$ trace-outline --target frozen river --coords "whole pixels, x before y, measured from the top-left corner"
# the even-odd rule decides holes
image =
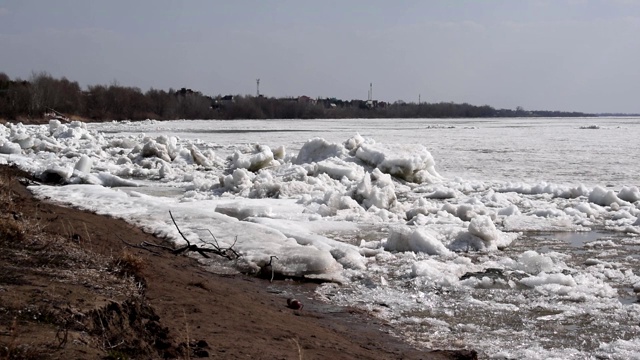
[[[393,333],[419,346],[438,348],[455,346],[477,349],[483,358],[508,359],[634,359],[640,351],[640,235],[640,118],[550,119],[383,119],[123,122],[0,127],[0,161],[16,164],[40,177],[55,174],[67,185],[31,187],[38,196],[122,218],[157,235],[182,242],[167,213],[171,209],[186,236],[196,243],[214,233],[223,247],[233,245],[243,256],[234,263],[216,260],[200,261],[215,271],[259,272],[273,254],[278,257],[273,270],[284,275],[328,280],[313,295],[335,305],[353,305],[390,322]]]
[[[132,123],[127,126],[96,125],[95,128],[119,132],[158,134],[171,133],[186,139],[200,139],[209,143],[226,146],[248,143],[259,143],[275,147],[283,144],[296,152],[309,138],[320,137],[335,142],[342,142],[355,133],[386,143],[416,143],[425,145],[436,159],[438,172],[449,178],[459,177],[476,180],[541,181],[575,184],[640,185],[640,146],[636,143],[640,136],[640,118],[519,118],[515,119],[363,119],[200,121],[174,121],[150,124]]]

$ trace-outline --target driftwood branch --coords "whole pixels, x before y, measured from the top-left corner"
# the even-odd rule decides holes
[[[177,255],[183,253],[183,252],[194,251],[206,258],[210,258],[209,254],[214,254],[232,260],[238,259],[242,255],[232,248],[234,247],[237,241],[237,235],[233,244],[227,248],[220,247],[218,241],[210,230],[206,229],[211,235],[214,240],[213,243],[202,240],[201,241],[210,247],[202,247],[191,243],[181,231],[170,210],[169,212],[170,216],[175,227],[187,245],[183,247],[171,250],[173,254]]]
[[[201,239],[202,242],[210,246],[214,249],[222,253],[224,253],[226,258],[232,259],[236,259],[242,256],[233,248],[237,242],[237,235],[235,238],[233,243],[230,247],[226,248],[221,248],[216,238],[213,234],[209,229],[201,229],[208,231],[214,241],[213,243],[205,241],[206,240]],[[204,248],[207,249],[209,248]]]
[[[232,260],[239,258],[240,254],[233,249],[233,245],[228,248],[221,248],[218,243],[214,235],[208,230],[214,240],[214,243],[207,242],[203,240],[200,240],[207,245],[212,247],[200,247],[195,244],[191,244],[184,234],[183,234],[173,216],[170,210],[169,212],[170,216],[174,225],[181,236],[185,241],[187,245],[181,248],[175,249],[173,251],[174,254],[178,254],[189,251],[193,251],[197,252],[201,255],[206,258],[210,258],[209,253],[212,253],[226,258]],[[237,236],[236,239],[237,242]]]
[[[158,255],[160,254],[148,248],[147,247],[147,246],[164,247],[160,245],[149,243],[145,241],[137,245],[135,244],[130,243],[126,241],[118,235],[116,233],[116,237],[118,237],[121,241],[121,242],[130,247],[145,250],[150,252],[154,254],[154,255]]]
[[[179,227],[171,211],[169,211],[171,219],[178,232],[186,243],[186,245],[178,248],[176,248],[145,241],[139,244],[132,244],[119,237],[122,242],[128,246],[149,251],[155,254],[159,254],[149,248],[159,248],[170,252],[175,255],[177,255],[191,251],[199,253],[202,256],[206,258],[211,258],[210,254],[217,255],[231,260],[235,260],[243,256],[233,248],[237,242],[237,235],[231,247],[224,248],[220,246],[216,238],[210,230],[206,229],[198,229],[208,231],[214,242],[210,242],[200,239],[206,246],[206,247],[196,245],[191,243],[186,237]]]

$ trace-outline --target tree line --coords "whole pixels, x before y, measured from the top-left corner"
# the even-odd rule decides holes
[[[140,88],[123,86],[115,82],[109,85],[89,85],[85,90],[76,82],[63,77],[58,79],[45,72],[33,73],[28,80],[12,79],[0,71],[0,119],[36,122],[45,118],[44,114],[54,111],[72,119],[99,121],[156,119],[160,120],[177,119],[302,119],[325,118],[462,118],[560,116],[590,116],[580,112],[536,111],[526,111],[520,107],[514,110],[506,109],[496,109],[488,105],[478,106],[465,103],[407,103],[400,101],[389,103],[377,101],[351,100],[347,101],[335,98],[314,99],[304,96],[296,98],[278,98],[261,96],[221,95],[213,97],[186,88],[162,90],[152,88],[144,92]]]

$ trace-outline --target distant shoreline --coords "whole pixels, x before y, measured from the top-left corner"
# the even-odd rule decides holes
[[[368,100],[357,99],[345,100],[332,97],[314,98],[304,95],[293,97],[270,97],[262,95],[206,95],[188,88],[162,90],[150,89],[144,92],[139,88],[122,86],[115,83],[108,85],[90,85],[83,90],[77,82],[63,78],[57,79],[46,73],[34,73],[29,80],[11,79],[4,73],[0,73],[0,119],[30,123],[42,123],[48,114],[86,122],[100,122],[116,120],[141,120],[152,119],[163,120],[184,119],[188,120],[203,119],[227,120],[250,119],[289,119],[418,118],[441,119],[468,118],[575,117],[596,117],[600,115],[573,111],[526,110],[521,107],[515,109],[497,109],[488,105],[474,105],[466,103],[440,102],[436,103],[396,101],[392,103],[373,99],[370,95]]]
[[[201,120],[224,121],[265,120],[263,121],[276,120],[287,120],[310,121],[322,119],[333,119],[331,118],[324,118],[304,119],[300,118],[284,119],[150,119],[141,119],[137,120],[123,119],[120,120],[112,119],[97,120],[76,117],[68,120],[70,121],[79,121],[87,123],[97,123],[115,121],[131,121],[133,122],[149,120],[160,121],[172,121],[179,120],[196,121]],[[39,125],[48,124],[51,119],[42,117],[38,118],[28,118],[22,117],[18,119],[10,120],[0,118],[0,124],[15,123],[21,123],[24,125]],[[560,119],[572,119],[588,118],[592,119],[605,118],[631,118],[640,117],[640,114],[618,115],[608,115],[596,114],[596,115],[580,117],[554,117]],[[412,118],[415,119],[436,120],[440,119],[444,121],[464,119],[466,118]],[[513,119],[542,119],[555,118],[553,117],[523,117],[513,117]],[[405,118],[387,118],[381,117],[379,118],[351,118],[361,120],[378,119],[387,119],[391,120],[396,119],[407,119]],[[509,119],[507,118],[473,118],[476,119]]]

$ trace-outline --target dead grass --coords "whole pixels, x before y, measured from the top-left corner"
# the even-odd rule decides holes
[[[89,319],[92,310],[109,301],[116,301],[119,306],[113,311],[107,311],[103,314],[109,323],[110,335],[113,339],[112,346],[124,341],[129,347],[124,352],[135,358],[144,353],[153,351],[148,345],[143,352],[136,350],[136,341],[142,343],[152,338],[146,331],[141,322],[134,327],[124,325],[130,317],[154,317],[153,311],[142,307],[140,299],[144,296],[143,274],[146,264],[143,258],[126,249],[115,259],[88,251],[85,243],[70,236],[45,232],[38,219],[19,213],[20,197],[10,189],[16,177],[1,175],[0,180],[0,206],[7,210],[0,212],[0,360],[19,359],[47,359],[53,354],[77,347],[92,346],[104,352],[105,356],[118,354],[121,346],[112,348],[101,346],[100,340],[91,340]],[[104,337],[107,332],[96,332],[96,336]],[[69,222],[65,230],[74,230]],[[84,231],[90,241],[86,225]]]
[[[14,213],[16,205],[14,199],[15,195],[11,189],[12,184],[18,180],[14,177],[10,176],[6,174],[2,174],[0,177],[0,204],[2,204],[4,213]]]
[[[7,244],[16,243],[21,243],[25,240],[25,236],[26,232],[24,224],[17,221],[12,218],[8,218],[0,218],[0,241]]]
[[[146,267],[146,263],[144,259],[140,256],[135,254],[129,250],[125,248],[119,257],[116,261],[121,270],[127,274],[135,276],[141,278],[143,277],[143,271]]]

